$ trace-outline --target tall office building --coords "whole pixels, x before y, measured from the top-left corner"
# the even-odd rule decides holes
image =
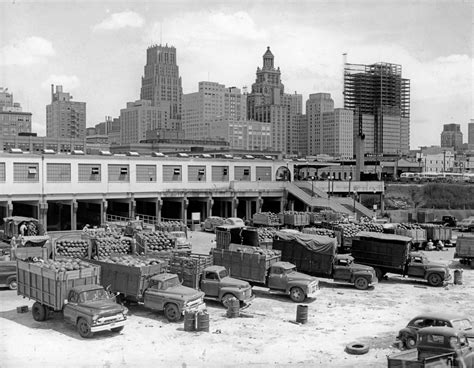
[[[150,100],[140,100],[127,103],[126,108],[120,110],[120,115],[119,119],[120,123],[120,141],[122,145],[132,143],[138,143],[142,140],[146,139],[146,134],[148,131],[164,129],[170,129],[170,125],[168,116],[169,112],[169,104],[165,104],[161,103],[160,106],[153,106]]]
[[[353,111],[349,109],[334,108],[334,102],[329,93],[316,93],[310,95],[306,103],[306,112],[307,128],[306,135],[308,155],[312,155],[325,154],[334,157],[338,157],[346,159],[353,157],[353,123],[354,125]]]
[[[147,49],[147,58],[142,79],[140,98],[142,100],[150,100],[153,107],[162,105],[169,108],[168,115],[170,120],[181,120],[182,96],[182,83],[177,63],[176,48],[172,46],[153,45]],[[176,122],[177,129],[180,130],[181,126]]]
[[[199,83],[199,91],[183,95],[182,124],[187,139],[206,139],[211,138],[210,134],[210,126],[213,121],[234,122],[242,120],[246,120],[246,98],[237,87],[226,87],[219,83],[203,81]]]
[[[409,147],[410,129],[409,125],[410,117],[410,80],[402,78],[402,67],[396,64],[382,63],[367,65],[345,63],[344,72],[344,107],[354,111],[354,137],[365,136],[365,153],[378,155],[384,153],[389,154],[408,153]]]
[[[269,46],[263,56],[263,68],[257,67],[256,80],[252,85],[252,89],[247,98],[247,119],[254,120],[271,124],[271,142],[273,150],[284,152],[292,151],[291,145],[292,139],[292,129],[288,126],[296,120],[296,115],[301,114],[302,97],[299,95],[289,95],[284,93],[284,86],[281,82],[281,73],[279,68],[275,68],[273,55]]]
[[[468,122],[468,147],[474,146],[474,119],[471,119],[469,124]],[[474,149],[474,147],[472,148],[469,149]]]
[[[7,88],[0,87],[0,136],[17,135],[20,133],[31,133],[32,118],[32,114],[28,112],[23,112],[20,103],[14,102],[12,93],[9,93]]]
[[[289,107],[287,111],[287,118],[288,122],[287,129],[287,145],[286,152],[294,154],[297,154],[299,150],[299,140],[298,123],[302,114],[302,95],[295,92],[294,94],[283,94],[283,103]]]
[[[453,147],[455,151],[460,150],[463,143],[463,133],[462,135],[460,124],[444,124],[444,128],[441,134],[441,147]]]
[[[71,101],[73,97],[68,93],[64,92],[61,85],[56,86],[56,92],[54,92],[54,85],[51,85],[51,104],[46,106],[46,136],[49,137],[74,138],[84,138],[86,133],[86,102]]]

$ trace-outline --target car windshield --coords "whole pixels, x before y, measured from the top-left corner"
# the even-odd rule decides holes
[[[107,292],[103,289],[94,289],[96,290],[92,290],[81,292],[79,295],[79,302],[82,303],[89,301],[93,301],[106,299],[109,297],[108,296]]]
[[[291,267],[293,268],[288,268],[283,270],[283,272],[284,274],[288,274],[294,272],[296,272],[296,267]]]
[[[186,238],[186,236],[184,232],[173,232],[171,233],[174,237],[179,238]]]
[[[471,330],[472,328],[472,323],[467,319],[463,319],[459,320],[456,320],[452,321],[452,324],[454,328],[461,330]]]
[[[219,272],[219,276],[221,279],[228,276],[228,274],[227,270],[223,269],[225,270],[222,270]]]

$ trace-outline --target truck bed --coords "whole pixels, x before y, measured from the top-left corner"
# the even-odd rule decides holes
[[[126,297],[132,300],[139,301],[147,285],[148,278],[154,275],[165,272],[167,265],[165,261],[159,264],[139,267],[123,265],[122,264],[110,263],[98,260],[91,260],[90,262],[100,266],[101,283],[104,287],[108,287],[110,284],[110,290],[113,292],[118,292],[122,294]],[[135,256],[138,258],[143,258],[139,256]]]
[[[213,263],[224,267],[230,272],[230,276],[247,281],[264,284],[266,280],[267,271],[272,264],[281,260],[281,254],[271,256],[255,253],[250,253],[220,249],[212,249]]]
[[[56,272],[39,266],[34,263],[30,263],[19,260],[17,262],[17,281],[18,285],[17,294],[34,300],[52,308],[57,311],[62,309],[64,305],[64,300],[68,297],[67,293],[71,288],[82,285],[95,284],[99,284],[100,278],[100,267],[95,265],[85,269],[62,272]]]
[[[182,255],[184,256],[174,255],[169,261],[169,272],[172,273],[177,274],[179,278],[183,283],[183,285],[189,287],[197,289],[199,288],[199,282],[201,274],[206,267],[212,265],[212,256],[208,255],[194,254],[189,255]]]
[[[289,234],[277,232],[273,241],[273,248],[282,252],[281,260],[295,264],[298,270],[307,273],[314,274],[320,276],[331,276],[333,261],[336,253],[337,245],[336,239],[330,237],[307,234]]]
[[[469,237],[465,236],[461,236],[457,238],[456,245],[455,258],[464,258],[468,259],[473,258],[474,260],[474,236]]]

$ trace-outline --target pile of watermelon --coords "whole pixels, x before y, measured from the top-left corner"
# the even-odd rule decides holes
[[[132,254],[131,238],[123,238],[119,236],[110,236],[108,237],[101,237],[95,239],[96,254],[102,259],[102,257],[110,256],[112,254]]]
[[[165,264],[166,261],[155,258],[148,258],[138,257],[130,255],[122,255],[120,256],[108,256],[101,259],[102,262],[111,263],[122,265],[135,267],[139,267],[160,264]]]
[[[56,255],[67,257],[85,258],[89,256],[89,241],[82,239],[61,239],[56,241]]]
[[[58,257],[54,260],[48,259],[39,262],[35,262],[35,265],[56,272],[64,272],[76,270],[80,270],[90,268],[95,266],[78,258]]]
[[[173,236],[168,233],[161,231],[153,231],[149,232],[142,232],[137,234],[138,240],[142,247],[146,247],[147,252],[160,252],[173,250],[175,247],[175,242]]]

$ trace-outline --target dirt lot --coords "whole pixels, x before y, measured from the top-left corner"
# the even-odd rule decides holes
[[[467,314],[472,318],[474,271],[463,267],[463,285],[450,284],[437,288],[429,287],[425,282],[405,279],[392,275],[369,291],[358,291],[349,285],[335,284],[330,280],[320,279],[321,290],[317,298],[308,301],[308,323],[304,325],[294,324],[297,305],[284,296],[269,295],[261,288],[255,288],[256,299],[245,312],[255,317],[228,319],[224,308],[217,303],[207,302],[210,319],[210,332],[184,332],[183,323],[169,323],[162,314],[154,313],[138,305],[130,305],[130,318],[124,331],[117,335],[108,331],[97,333],[94,338],[86,340],[81,338],[73,327],[64,325],[59,315],[45,322],[34,322],[31,313],[18,314],[15,307],[25,305],[31,307],[33,303],[16,295],[14,291],[0,290],[0,367],[135,367],[139,366],[178,367],[355,367],[386,367],[386,356],[399,350],[392,346],[398,331],[417,313],[444,311]],[[214,235],[200,232],[191,232],[195,252],[206,253],[213,244]],[[454,248],[444,252],[425,252],[431,260],[448,263],[453,270],[462,266],[453,259]],[[344,353],[345,345],[354,341],[366,343],[371,347],[367,354],[357,356]]]

